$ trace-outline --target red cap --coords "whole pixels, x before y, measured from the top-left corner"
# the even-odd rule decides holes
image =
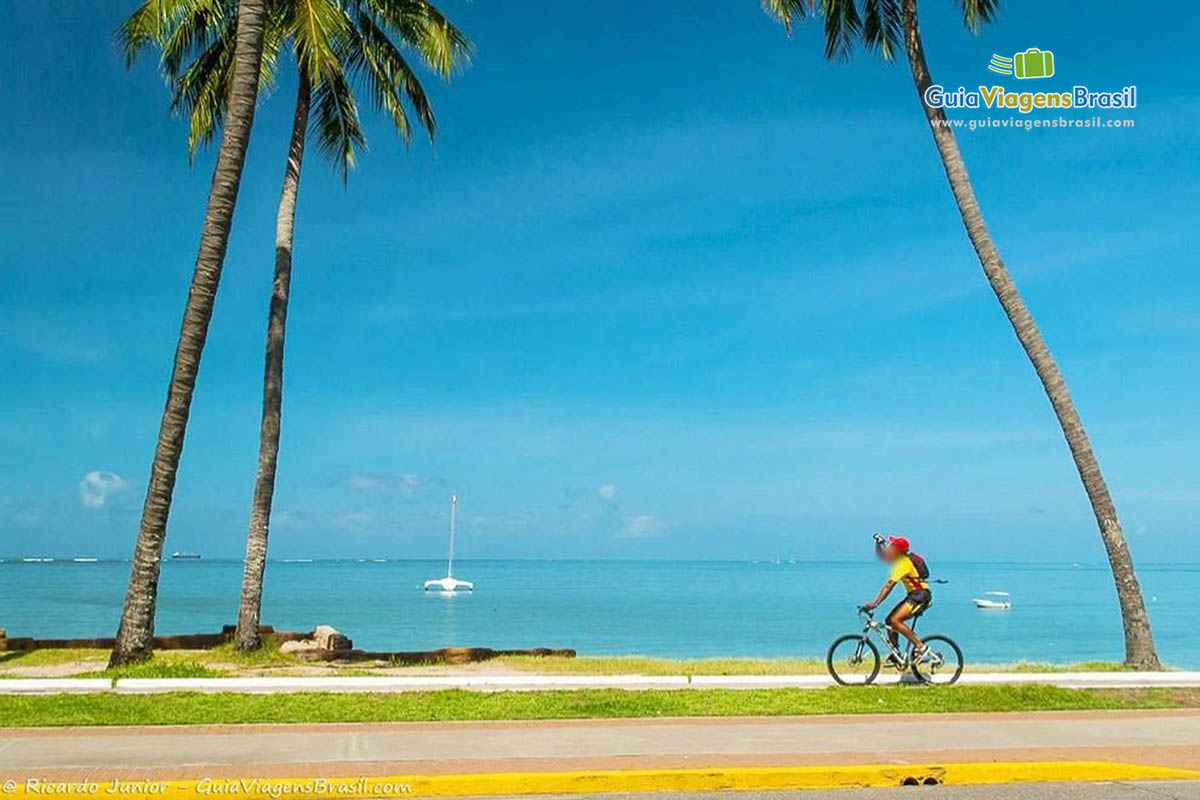
[[[908,554],[910,547],[910,545],[907,539],[903,537],[893,536],[888,536],[888,543],[890,548],[902,554]]]

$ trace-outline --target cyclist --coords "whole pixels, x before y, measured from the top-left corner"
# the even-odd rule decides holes
[[[899,536],[890,536],[886,539],[875,533],[876,555],[891,566],[890,574],[875,600],[866,604],[862,607],[871,611],[884,601],[897,583],[902,583],[907,591],[906,597],[888,614],[887,620],[889,640],[894,648],[898,648],[898,634],[904,635],[915,647],[914,661],[920,662],[929,656],[929,650],[906,622],[925,611],[931,605],[932,597],[928,583],[910,556],[910,545],[907,539]],[[894,667],[901,667],[894,655],[889,655],[888,664]]]

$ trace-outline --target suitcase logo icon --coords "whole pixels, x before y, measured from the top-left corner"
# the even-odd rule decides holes
[[[1014,75],[1019,79],[1044,78],[1054,76],[1054,62],[1053,53],[1049,51],[1042,51],[1036,48],[1030,48],[1023,53],[1014,54]]]
[[[1047,78],[1053,76],[1055,71],[1053,53],[1035,48],[1030,48],[1023,52],[1014,54],[1011,58],[994,54],[988,65],[988,69],[999,74],[1012,75],[1019,79]]]

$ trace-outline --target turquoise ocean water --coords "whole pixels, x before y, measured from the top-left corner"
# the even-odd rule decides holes
[[[878,563],[790,563],[631,561],[464,561],[455,575],[476,582],[476,592],[450,597],[426,594],[419,587],[424,580],[445,575],[441,561],[346,561],[270,562],[264,604],[264,622],[281,629],[305,630],[324,622],[345,631],[360,648],[387,650],[427,649],[453,645],[501,648],[571,647],[583,654],[643,654],[676,657],[817,655],[838,634],[855,629],[855,604],[871,599],[886,575]],[[973,661],[1120,659],[1124,650],[1116,600],[1109,572],[1101,565],[933,563],[934,575],[950,582],[934,586],[935,602],[921,629],[952,634]],[[129,570],[128,563],[21,562],[8,559],[0,564],[0,624],[11,636],[68,637],[112,636]],[[162,574],[157,629],[161,634],[212,631],[235,621],[241,567],[236,561],[167,561]],[[1141,566],[1140,574],[1163,660],[1178,667],[1200,668],[1200,637],[1195,633],[1192,598],[1200,575],[1200,564]],[[986,590],[1010,591],[1014,606],[1010,611],[977,611],[970,599]]]

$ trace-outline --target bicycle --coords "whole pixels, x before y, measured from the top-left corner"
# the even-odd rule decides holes
[[[886,634],[890,627],[874,619],[873,611],[860,606],[857,613],[865,623],[861,633],[844,635],[834,640],[827,653],[826,664],[831,676],[841,685],[869,685],[875,680],[881,669],[880,649],[870,639],[871,634],[877,636],[884,644],[901,673],[909,669],[920,683],[949,685],[957,681],[963,670],[963,653],[954,641],[943,635],[933,635],[921,638],[930,651],[929,656],[919,660],[915,658],[915,647],[909,642],[907,651],[902,651],[893,645]],[[915,631],[917,617],[913,617],[910,624]]]

